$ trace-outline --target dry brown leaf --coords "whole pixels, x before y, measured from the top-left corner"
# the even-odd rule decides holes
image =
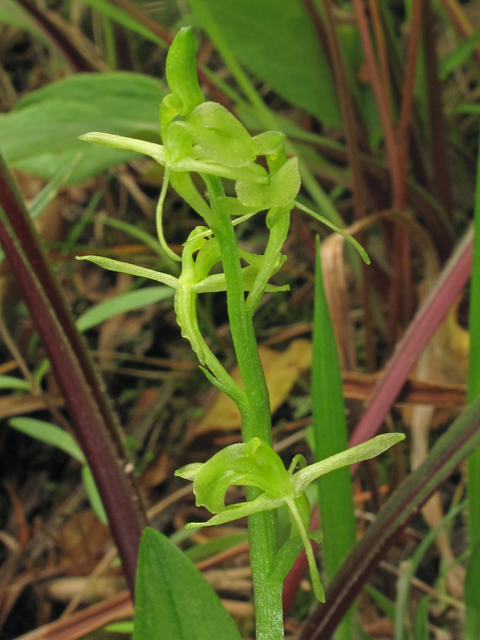
[[[266,347],[259,346],[259,354],[265,373],[266,380],[270,396],[270,408],[272,413],[284,402],[300,374],[311,366],[312,356],[312,345],[311,341],[300,339],[293,341],[284,352],[278,352]],[[211,431],[227,431],[238,429],[241,423],[238,409],[234,403],[226,394],[217,392],[212,405],[202,420],[193,427],[189,439]],[[234,380],[240,384],[242,380],[237,366],[231,374]]]
[[[58,540],[59,547],[68,558],[82,568],[82,572],[88,575],[94,567],[96,563],[95,559],[97,555],[104,552],[106,544],[111,540],[109,528],[101,523],[91,510],[85,510],[71,516],[62,527]]]

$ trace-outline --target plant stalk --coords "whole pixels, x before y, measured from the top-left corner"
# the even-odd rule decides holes
[[[219,244],[227,288],[227,304],[233,342],[239,367],[247,398],[247,407],[241,410],[242,420],[242,440],[247,442],[256,436],[268,443],[272,444],[269,395],[258,351],[251,315],[246,312],[242,274],[235,233],[230,217],[221,213],[216,199],[223,195],[223,185],[218,178],[208,175],[203,175],[209,198],[209,203],[213,213],[211,224],[211,228]],[[279,640],[283,639],[282,585],[268,579],[276,548],[275,516],[273,512],[263,512],[249,517],[248,521],[250,544],[250,554],[255,601],[256,619],[256,640]],[[262,493],[258,488],[248,488],[247,499],[252,500]]]

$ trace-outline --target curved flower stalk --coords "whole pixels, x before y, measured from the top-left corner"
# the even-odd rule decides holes
[[[192,481],[197,506],[204,506],[214,515],[208,522],[187,524],[188,529],[223,524],[250,515],[286,506],[289,512],[292,528],[290,540],[277,553],[277,558],[272,567],[270,579],[275,580],[283,579],[298,553],[297,543],[301,540],[307,555],[315,595],[321,602],[325,600],[309,537],[318,540],[318,534],[307,533],[310,520],[310,507],[305,492],[308,485],[319,477],[336,469],[374,457],[404,439],[405,435],[393,433],[378,436],[362,444],[308,466],[301,455],[295,456],[287,472],[281,459],[272,447],[258,438],[253,438],[249,442],[231,445],[216,454],[206,463],[192,463],[176,471],[175,475]],[[225,506],[225,493],[230,485],[260,488],[263,493],[253,501]],[[297,466],[301,469],[294,473]]]

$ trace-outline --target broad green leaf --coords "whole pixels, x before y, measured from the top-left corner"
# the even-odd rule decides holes
[[[147,278],[159,282],[175,289],[178,289],[178,279],[171,275],[158,272],[157,271],[132,264],[100,256],[95,256],[75,256],[78,261],[87,260],[107,270],[123,273],[135,276]]]
[[[44,443],[60,449],[84,465],[86,464],[86,459],[78,444],[70,434],[58,426],[45,421],[23,417],[17,417],[9,420],[9,425],[19,431]]]
[[[131,151],[89,146],[77,139],[81,135],[93,130],[107,131],[114,134],[144,136],[155,139],[158,135],[158,106],[164,94],[161,83],[150,77],[135,73],[117,72],[105,74],[77,74],[26,95],[10,113],[0,115],[0,150],[9,164],[46,178],[52,178],[80,152],[81,156],[70,177],[71,183],[83,180],[112,165],[131,160],[137,155]]]
[[[217,638],[223,640],[240,640],[240,634],[216,594],[197,569],[169,539],[154,529],[147,527],[141,540],[136,583],[136,599],[133,640],[203,640],[211,640]]]
[[[31,387],[30,383],[25,380],[12,376],[4,375],[0,375],[0,389],[5,389],[22,390],[29,391]]]
[[[217,26],[236,56],[258,77],[282,96],[295,105],[303,108],[324,123],[335,126],[340,126],[340,112],[334,87],[327,61],[312,24],[300,0],[206,0],[190,0],[189,5],[208,33],[209,29],[207,13],[213,16]]]
[[[83,332],[118,314],[123,313],[141,308],[145,306],[159,302],[173,296],[174,290],[169,287],[163,286],[148,287],[118,295],[111,299],[96,305],[85,312],[77,319],[76,324],[78,329]]]

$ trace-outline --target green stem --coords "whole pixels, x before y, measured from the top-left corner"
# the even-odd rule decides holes
[[[221,181],[214,176],[202,175],[207,188],[210,206],[213,214],[210,226],[219,244],[220,248],[227,289],[227,304],[233,342],[247,399],[247,406],[242,412],[242,437],[245,442],[256,436],[268,443],[272,444],[269,396],[262,367],[257,348],[252,319],[246,312],[244,290],[236,238],[230,216],[222,215],[216,199],[224,195]],[[267,580],[273,561],[276,548],[275,516],[273,512],[263,512],[249,517],[250,554],[255,597],[257,640],[280,640],[284,637],[281,594],[283,584]],[[247,499],[252,500],[261,494],[261,490],[250,487],[247,491]]]

